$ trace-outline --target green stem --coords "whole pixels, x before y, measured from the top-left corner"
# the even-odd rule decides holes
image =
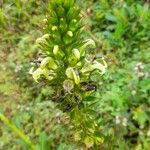
[[[26,135],[22,132],[13,124],[9,121],[9,119],[2,114],[0,112],[0,120],[11,129],[11,130],[15,132],[15,134],[19,136],[32,150],[36,150],[35,144],[34,146],[32,143]]]

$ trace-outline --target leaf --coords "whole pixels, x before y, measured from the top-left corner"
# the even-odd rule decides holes
[[[114,35],[115,40],[119,40],[120,39],[122,35],[124,30],[123,26],[121,22],[118,22],[116,26],[115,32]]]
[[[26,144],[23,140],[19,139],[15,141],[17,142],[16,143],[23,147],[24,148],[26,148],[28,150],[29,149],[29,145]]]
[[[119,9],[114,9],[114,13],[116,17],[117,16],[120,22],[125,26],[129,25],[128,24],[128,20],[126,16],[125,11],[124,9],[118,10]]]
[[[84,101],[93,101],[97,98],[94,96],[89,96],[85,97]]]
[[[106,13],[106,14],[105,18],[110,21],[115,22],[117,22],[117,20],[116,16],[113,15],[109,13]]]
[[[39,142],[38,146],[39,150],[49,150],[50,148],[48,143],[47,142],[48,137],[45,132],[42,132],[39,138]]]
[[[73,51],[72,51],[75,57],[79,60],[80,58],[80,53],[78,49],[73,49]]]

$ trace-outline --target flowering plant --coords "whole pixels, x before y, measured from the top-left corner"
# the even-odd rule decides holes
[[[89,119],[89,117],[85,116],[85,113],[83,113],[84,108],[86,108],[84,101],[88,95],[89,96],[96,91],[97,85],[93,80],[92,82],[91,76],[94,71],[98,70],[100,75],[104,75],[107,65],[103,58],[95,56],[94,57],[87,54],[87,49],[92,48],[96,46],[94,41],[90,39],[86,40],[83,39],[83,34],[84,28],[81,22],[82,18],[80,11],[75,2],[75,0],[60,0],[56,1],[54,0],[50,2],[49,9],[49,15],[44,20],[46,24],[45,30],[45,34],[40,38],[36,39],[36,43],[42,51],[39,58],[31,69],[30,72],[36,82],[41,82],[39,81],[46,78],[46,83],[50,85],[54,91],[51,97],[51,100],[57,103],[59,108],[64,112],[70,112],[71,116],[76,116],[72,118],[76,125],[75,129],[80,128],[79,122],[85,120]],[[92,125],[91,128],[92,128],[96,125]],[[80,111],[81,107],[83,110]]]

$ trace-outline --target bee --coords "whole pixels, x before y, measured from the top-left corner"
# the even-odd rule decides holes
[[[64,90],[62,90],[58,93],[57,94],[57,95],[52,97],[52,99],[51,99],[53,102],[60,103],[64,101],[64,97],[65,95]]]
[[[96,91],[97,90],[97,86],[96,85],[93,81],[88,81],[90,82],[81,82],[80,85],[82,90],[85,91]]]

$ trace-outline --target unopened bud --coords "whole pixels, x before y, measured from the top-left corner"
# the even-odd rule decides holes
[[[78,49],[73,49],[73,53],[75,57],[79,60],[80,58],[80,53]]]
[[[57,26],[53,26],[52,29],[52,31],[56,31],[58,29]]]
[[[76,23],[78,21],[75,19],[73,19],[73,22]]]
[[[53,49],[54,56],[55,55],[57,55],[59,48],[58,44],[57,46],[56,44]]]
[[[59,19],[62,21],[65,19],[63,18]]]
[[[67,34],[68,36],[73,37],[73,32],[72,31],[68,31]]]

